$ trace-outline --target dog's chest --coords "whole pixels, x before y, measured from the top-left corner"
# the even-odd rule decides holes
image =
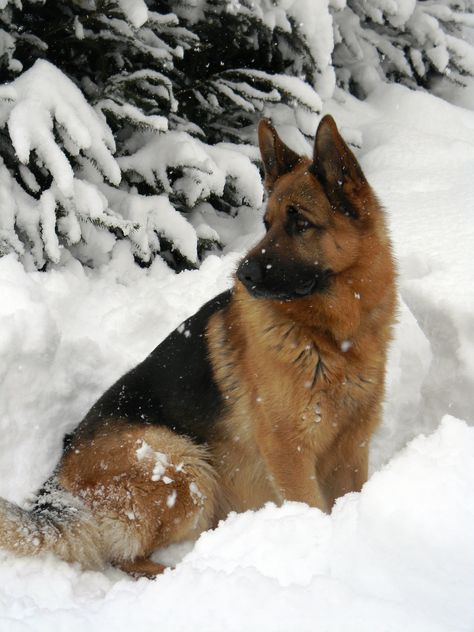
[[[246,322],[246,312],[239,312],[231,319],[216,318],[209,339],[215,374],[228,407],[225,419],[233,420],[229,427],[248,428],[249,437],[253,435],[256,425],[264,425],[269,432],[284,429],[291,440],[308,442],[320,447],[327,446],[339,432],[356,418],[360,418],[372,399],[376,379],[351,348],[342,348],[308,331],[294,321],[263,318]]]
[[[301,436],[309,441],[320,445],[330,440],[361,414],[371,401],[377,380],[372,371],[362,363],[355,353],[346,348],[342,349],[303,332],[296,326],[289,324],[274,336],[270,336],[267,330],[257,344],[261,346],[259,352],[252,351],[253,366],[247,377],[252,386],[251,392],[256,401],[251,404],[254,411],[261,409],[264,417],[274,423],[291,425],[296,437]]]

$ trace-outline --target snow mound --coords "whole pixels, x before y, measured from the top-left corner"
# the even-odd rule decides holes
[[[132,625],[143,632],[155,630],[226,632],[248,630],[277,631],[378,632],[383,631],[449,632],[473,629],[474,620],[474,495],[474,429],[447,415],[434,435],[417,437],[366,484],[360,494],[350,494],[339,500],[331,516],[298,503],[286,503],[281,509],[269,504],[259,511],[230,515],[217,529],[203,534],[194,548],[174,570],[170,570],[154,581],[129,579],[114,569],[105,574],[85,572],[52,558],[14,559],[4,553],[0,559],[1,629],[42,632],[60,627],[67,621],[68,630],[101,630],[128,631]]]

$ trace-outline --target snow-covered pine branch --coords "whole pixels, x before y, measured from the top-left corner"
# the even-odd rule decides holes
[[[209,0],[175,0],[172,7],[187,28],[199,36],[199,46],[189,49],[175,65],[182,74],[178,78],[176,94],[180,102],[180,112],[197,124],[211,142],[228,141],[253,141],[254,126],[259,117],[275,114],[296,125],[304,134],[313,134],[318,116],[312,116],[310,125],[305,114],[310,110],[314,115],[321,110],[321,97],[326,98],[332,95],[335,83],[334,72],[331,63],[332,41],[332,23],[327,4],[324,0],[316,4],[308,0],[296,2],[275,2],[271,0],[242,1],[224,0],[217,3]]]
[[[134,255],[143,262],[150,262],[157,253],[162,253],[162,240],[185,265],[198,265],[198,237],[194,228],[176,209],[189,213],[196,205],[213,197],[223,197],[226,186],[233,191],[233,206],[260,207],[262,192],[258,170],[247,157],[228,148],[207,145],[183,132],[164,133],[167,121],[162,117],[148,117],[142,147],[129,156],[123,156],[116,161],[112,154],[116,145],[105,119],[89,105],[78,88],[60,71],[48,62],[41,60],[12,83],[0,87],[0,121],[5,139],[8,133],[13,151],[18,159],[15,181],[2,160],[0,186],[4,209],[0,215],[0,252],[14,251],[32,260],[39,269],[48,261],[59,262],[61,246],[68,246],[81,261],[97,264],[105,260],[118,238],[128,238]],[[118,162],[131,179],[119,190],[121,172]],[[142,183],[148,184],[147,196],[140,194],[135,188]],[[209,229],[204,238],[209,241]]]
[[[9,196],[23,188],[22,198],[28,208],[29,234],[21,224],[19,213],[13,210],[5,221],[3,247],[31,253],[36,267],[58,259],[63,245],[82,261],[95,265],[106,259],[117,239],[127,239],[136,258],[147,264],[159,252],[174,267],[197,265],[202,249],[226,242],[218,233],[219,212],[234,216],[240,207],[259,208],[263,196],[254,149],[241,151],[241,142],[255,142],[254,125],[262,115],[293,119],[307,135],[312,133],[322,101],[309,83],[330,71],[330,16],[325,12],[325,40],[306,45],[298,14],[265,0],[255,3],[207,2],[185,6],[180,0],[167,2],[162,13],[150,10],[151,4],[138,0],[112,0],[108,3],[52,0],[42,3],[25,0],[23,5],[12,3],[0,21],[8,30],[9,63],[0,66],[3,77],[12,81],[3,87],[2,123],[0,141]],[[44,83],[45,94],[27,93],[25,85]],[[221,60],[215,68],[207,67],[209,58]],[[124,176],[119,187],[119,163]],[[240,64],[243,52],[248,50],[244,65]],[[40,56],[46,60],[32,64]]]
[[[87,223],[98,231],[105,229],[128,231],[130,226],[110,210],[104,197],[93,184],[79,179],[76,174],[82,165],[90,164],[108,182],[118,186],[121,178],[119,166],[113,156],[115,144],[112,134],[104,119],[97,114],[84,98],[80,90],[59,70],[47,61],[39,60],[12,83],[0,86],[0,123],[3,145],[12,142],[7,154],[14,179],[3,160],[1,166],[2,175],[0,185],[4,202],[0,216],[2,251],[12,249],[22,255],[31,256],[34,265],[40,268],[48,261],[58,262],[60,258],[60,243],[71,246],[87,239]]]
[[[421,2],[409,0],[347,0],[347,4],[333,11],[335,48],[333,58],[339,83],[343,87],[359,96],[365,96],[381,80],[400,82],[412,87],[430,88],[434,80],[442,78],[462,85],[464,76],[474,74],[474,46],[464,39],[464,28],[474,26],[474,4],[469,0],[428,0]]]
[[[258,170],[247,157],[229,146],[225,147],[218,145],[210,146],[183,132],[170,132],[166,134],[152,136],[145,145],[130,156],[124,156],[118,159],[121,168],[124,174],[133,178],[135,183],[144,182],[154,192],[165,192],[184,208],[192,209],[198,202],[207,200],[213,196],[222,197],[229,178],[233,182],[239,197],[234,200],[236,207],[244,205],[254,208],[260,207],[263,193]]]
[[[264,115],[291,134],[302,149],[315,130],[324,101],[332,96],[336,84],[361,97],[381,81],[401,81],[413,87],[429,89],[434,78],[447,77],[458,83],[474,71],[473,46],[463,38],[463,29],[474,27],[473,0],[249,0],[165,0],[158,5],[150,0],[0,0],[0,85],[0,129],[1,183],[4,205],[0,210],[1,252],[14,250],[41,268],[48,261],[59,261],[61,246],[92,266],[106,260],[118,240],[126,240],[135,258],[147,265],[158,253],[176,268],[198,265],[204,249],[226,244],[223,222],[237,215],[241,207],[255,209],[261,205],[262,191],[257,169],[255,124]]]
[[[2,160],[0,186],[3,205],[0,216],[1,252],[13,250],[41,269],[47,261],[60,262],[60,246],[76,247],[85,261],[100,262],[113,247],[117,236],[129,237],[140,253],[145,252],[149,259],[149,247],[133,239],[140,229],[135,223],[120,216],[111,209],[107,200],[94,183],[80,177],[79,172],[94,171],[98,180],[103,180],[117,186],[121,178],[120,169],[112,154],[115,144],[112,134],[104,119],[87,102],[78,88],[57,68],[45,60],[40,60],[12,83],[0,87],[0,119],[4,143],[9,136],[12,147],[10,158],[17,155],[18,163],[12,165],[16,180],[11,175]]]
[[[33,151],[37,157],[36,163],[49,173],[61,193],[68,197],[72,197],[74,173],[66,153],[73,157],[87,159],[95,164],[107,180],[117,185],[120,181],[120,170],[112,154],[115,150],[115,141],[107,124],[97,114],[84,98],[80,90],[58,69],[47,61],[39,60],[12,83],[0,87],[0,122],[7,125],[13,147],[22,165],[28,165]],[[27,188],[29,180],[24,182]]]

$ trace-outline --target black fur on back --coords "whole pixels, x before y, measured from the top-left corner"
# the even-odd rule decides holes
[[[225,406],[225,401],[214,378],[207,345],[206,332],[209,319],[216,312],[226,308],[232,296],[230,289],[209,301],[195,314],[185,321],[151,352],[145,360],[118,380],[95,404],[75,431],[65,442],[65,450],[75,445],[75,439],[91,438],[110,421],[121,419],[130,424],[147,424],[165,426],[180,434],[186,435],[200,443],[206,443],[216,420],[221,416]]]

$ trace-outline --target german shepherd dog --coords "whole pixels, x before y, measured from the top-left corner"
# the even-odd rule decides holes
[[[258,134],[268,200],[264,218],[266,234],[239,264],[233,288],[210,301],[166,338],[143,362],[120,379],[98,400],[74,432],[66,438],[61,461],[28,510],[0,499],[0,547],[24,556],[49,551],[86,568],[103,568],[108,562],[134,575],[154,576],[164,568],[149,558],[154,549],[195,537],[230,512],[260,508],[266,502],[300,501],[328,512],[341,494],[359,490],[366,480],[369,440],[380,419],[386,358],[395,311],[395,272],[384,214],[353,153],[343,141],[331,116],[323,117],[316,133],[313,158],[302,157],[285,145],[267,120],[260,121]]]

